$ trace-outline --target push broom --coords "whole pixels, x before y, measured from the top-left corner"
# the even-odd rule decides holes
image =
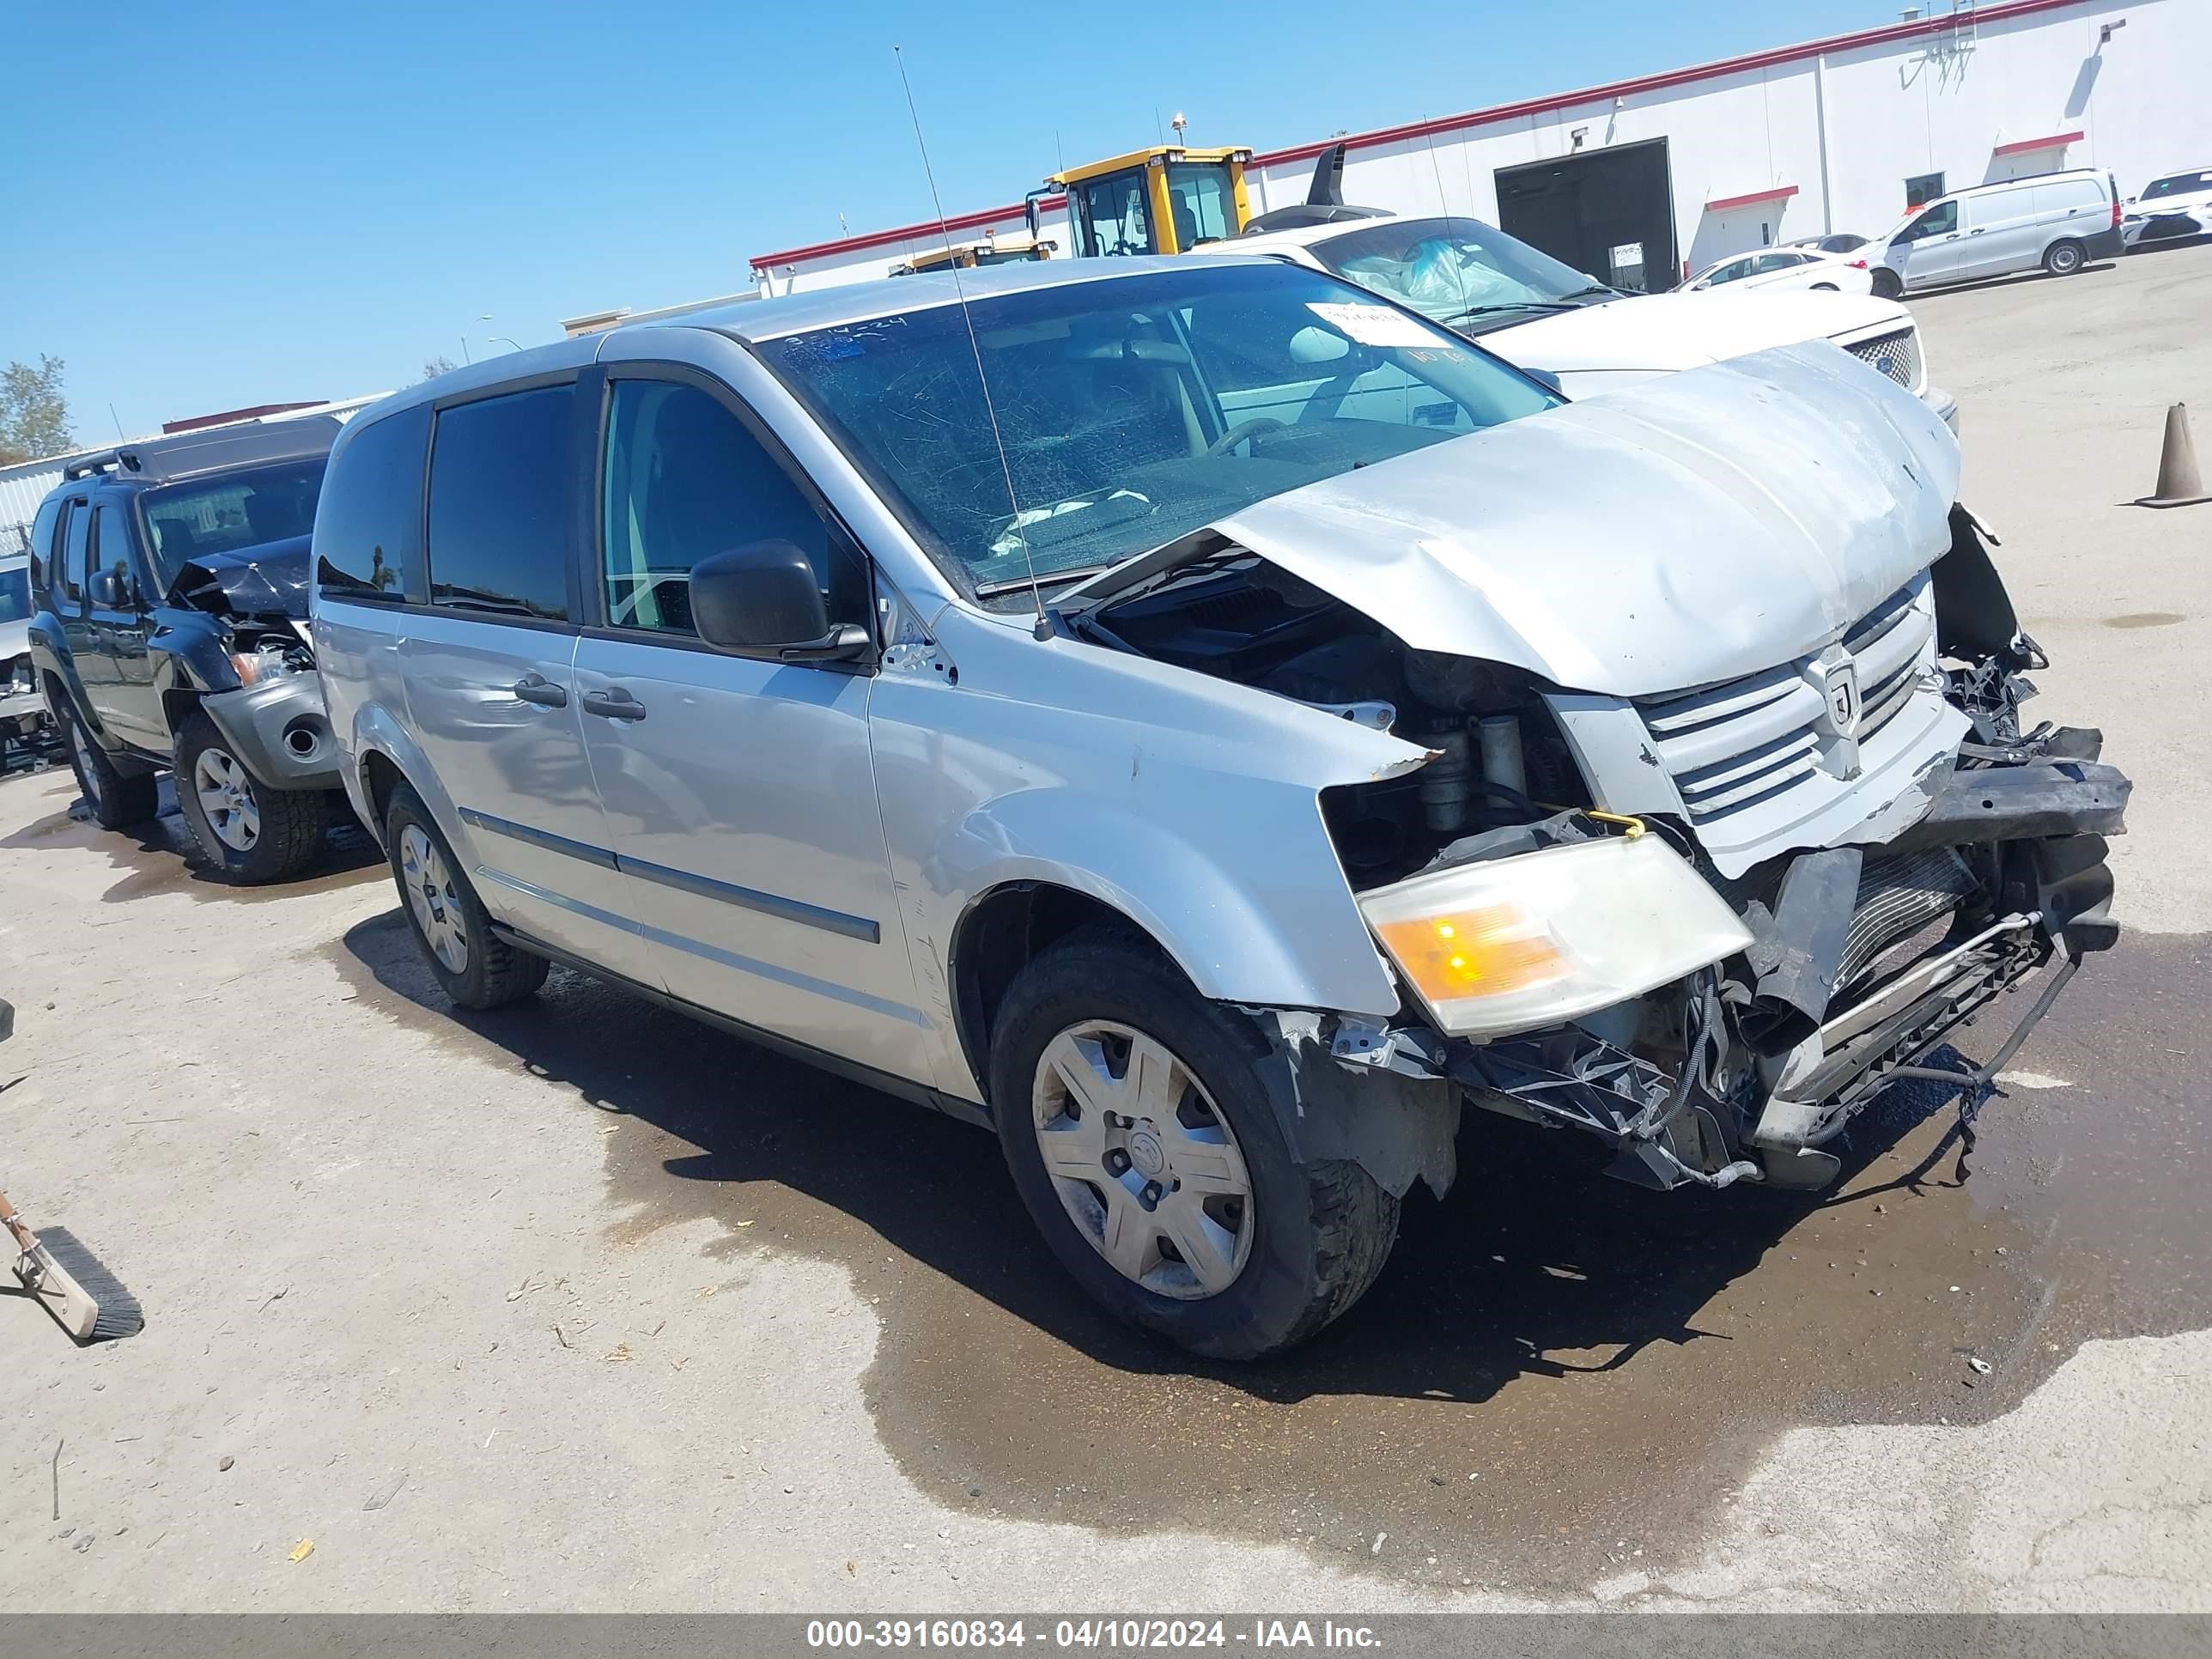
[[[84,1343],[128,1337],[142,1330],[144,1320],[141,1305],[75,1237],[61,1228],[49,1228],[42,1237],[26,1224],[4,1194],[0,1192],[0,1224],[12,1237],[20,1253],[14,1271],[27,1292],[43,1305],[76,1340]],[[13,1008],[0,1000],[0,1041],[11,1034]]]

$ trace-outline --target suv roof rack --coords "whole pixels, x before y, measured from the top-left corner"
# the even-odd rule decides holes
[[[327,453],[342,424],[335,416],[308,415],[210,428],[89,453],[67,461],[63,471],[65,484],[94,476],[125,476],[156,483],[210,471]]]

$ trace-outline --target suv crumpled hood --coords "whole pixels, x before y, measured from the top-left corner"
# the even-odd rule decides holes
[[[1832,346],[1807,343],[1668,377],[1618,395],[1566,405],[1268,498],[1209,527],[1373,617],[1409,647],[1516,665],[1568,689],[1627,697],[1686,689],[1767,668],[1818,649],[1948,550],[1960,464],[1956,439],[1923,402]]]
[[[305,620],[307,616],[307,589],[311,537],[302,536],[186,562],[170,588],[175,601],[219,615]]]
[[[1911,323],[1910,313],[1893,301],[1858,295],[1805,292],[1731,294],[1699,290],[1636,297],[1581,307],[1479,336],[1479,345],[1520,366],[1560,373],[1604,371],[1680,371],[1790,343],[1853,336]]]

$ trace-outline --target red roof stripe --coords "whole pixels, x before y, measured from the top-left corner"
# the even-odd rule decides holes
[[[1802,61],[1834,52],[1932,35],[1954,26],[1948,13],[1824,38],[1686,68],[1349,136],[1345,141],[1353,149],[1363,149],[1504,121]],[[754,257],[750,263],[757,270],[838,252],[851,252],[909,239],[937,230],[934,221]],[[2088,3],[2090,0],[2007,0],[1978,9],[1975,21],[1980,26]],[[1333,138],[1255,155],[1248,166],[1263,167],[1317,157],[1340,141]],[[953,229],[977,228],[1021,216],[1023,207],[1018,204],[954,218],[948,222]],[[1057,208],[1056,199],[1040,204]]]
[[[2075,131],[2039,138],[2017,141],[1994,147],[1992,155],[2002,156],[2064,147],[2082,140],[2086,136],[2084,131]]]
[[[1763,202],[1784,200],[1800,193],[1798,187],[1793,185],[1774,186],[1768,189],[1727,198],[1710,199],[1704,204],[1707,212],[1724,211]]]

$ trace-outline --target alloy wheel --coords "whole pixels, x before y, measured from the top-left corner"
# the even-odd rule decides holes
[[[1095,1019],[1067,1027],[1047,1044],[1037,1065],[1033,1090],[1033,1124],[1043,1165],[1070,1218],[1097,1252],[1124,1277],[1156,1294],[1186,1300],[1218,1296],[1236,1281],[1249,1257],[1256,1219],[1251,1179],[1232,1129],[1194,1073],[1158,1040],[1125,1024]]]
[[[234,757],[220,749],[210,748],[201,751],[194,764],[192,784],[200,805],[211,829],[225,846],[241,853],[251,852],[259,841],[261,833],[260,814],[250,776]]]
[[[469,963],[468,941],[453,878],[439,849],[420,826],[410,823],[402,831],[398,841],[402,884],[421,936],[441,963],[453,975],[466,974]]]

